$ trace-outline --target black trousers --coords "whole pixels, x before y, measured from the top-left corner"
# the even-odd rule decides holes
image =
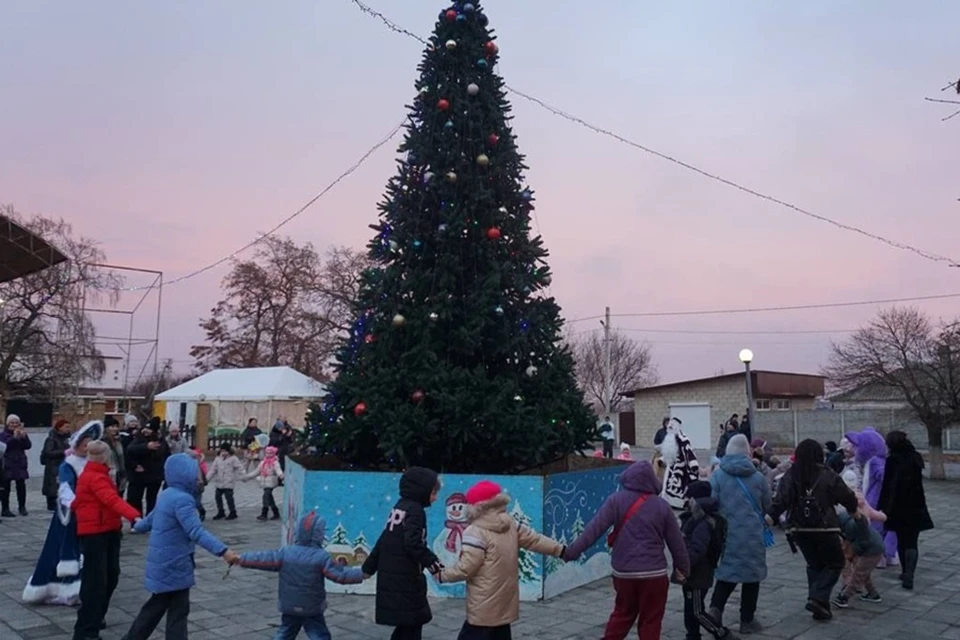
[[[391,635],[391,640],[422,640],[422,626],[397,626]]]
[[[127,496],[127,502],[145,516],[149,514],[154,509],[161,486],[160,482],[147,484],[136,482],[131,482],[128,487]],[[146,499],[146,510],[143,509],[143,504],[144,496]]]
[[[81,604],[78,610],[73,636],[74,640],[85,640],[99,637],[100,626],[106,616],[112,596],[118,584],[120,573],[120,557],[121,535],[119,531],[79,537],[84,563],[80,591]]]
[[[162,618],[166,613],[166,629],[165,636],[166,640],[187,640],[187,624],[190,606],[189,601],[189,589],[153,594],[143,606],[130,628],[122,640],[147,640],[156,628]]]
[[[895,532],[897,536],[898,553],[900,557],[901,564],[903,564],[903,553],[908,550],[917,550],[920,531],[916,529],[902,529]]]
[[[614,441],[605,439],[603,442],[603,456],[606,458],[613,458],[614,446]]]
[[[4,511],[9,511],[11,487],[15,483],[18,508],[22,510],[25,509],[26,497],[26,481],[22,479],[13,480],[9,478],[4,478],[3,483],[2,490],[0,490],[0,504]]]
[[[802,553],[807,564],[808,597],[825,606],[829,606],[832,591],[839,579],[846,562],[840,536],[837,532],[795,532],[794,540]]]
[[[696,640],[701,638],[701,627],[715,638],[727,638],[728,630],[722,627],[706,613],[705,601],[707,589],[691,589],[684,586],[682,590],[684,598],[684,621],[687,640]]]
[[[265,515],[269,508],[275,514],[279,514],[279,510],[273,494],[274,488],[263,488],[262,505],[262,511]]]
[[[215,491],[215,501],[218,514],[224,514],[224,499],[226,500],[226,504],[230,514],[236,514],[236,510],[234,498],[234,490],[231,488],[222,489],[218,488]]]
[[[511,628],[510,624],[493,627],[486,627],[473,625],[468,622],[465,622],[458,636],[458,640],[512,640]]]
[[[741,583],[740,623],[748,623],[754,620],[757,607],[760,585],[759,581],[751,583]],[[717,581],[711,599],[711,607],[723,611],[729,598],[739,583]]]

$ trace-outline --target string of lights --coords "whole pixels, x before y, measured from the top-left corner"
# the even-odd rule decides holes
[[[170,280],[163,281],[162,286],[170,286],[195,277],[213,269],[235,258],[242,253],[258,244],[275,233],[290,222],[299,216],[357,170],[377,151],[385,145],[399,133],[408,119],[404,117],[387,135],[369,149],[356,161],[313,197],[297,210],[282,220],[266,232],[259,235],[254,239],[233,252],[205,266]],[[156,288],[161,285],[155,284],[152,285],[126,288],[120,291],[141,291]]]
[[[667,311],[628,313],[613,313],[610,317],[667,317],[690,316],[725,315],[806,310],[892,304],[960,298],[960,293],[949,293],[920,296],[880,299],[860,301],[852,301],[759,307],[746,307],[722,309]],[[568,324],[593,320],[604,319],[604,314],[567,320]]]
[[[507,90],[555,115],[592,131],[669,162],[708,179],[718,182],[752,196],[848,232],[857,234],[899,250],[909,252],[927,260],[938,263],[945,263],[951,266],[960,266],[957,260],[912,246],[833,219],[723,177],[665,153],[658,151],[629,139],[617,133],[592,124],[579,117],[551,105],[541,99],[517,89],[509,84],[504,84]],[[427,40],[404,28],[360,0],[350,0],[360,11],[378,20],[391,31],[411,38],[427,46],[431,44]]]

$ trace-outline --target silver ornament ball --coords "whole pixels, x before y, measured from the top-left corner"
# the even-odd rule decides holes
[[[393,317],[392,322],[393,326],[398,327],[405,325],[406,320],[404,316],[400,314],[397,314]]]
[[[472,83],[467,86],[467,91],[470,96],[477,96],[480,90],[478,84]]]

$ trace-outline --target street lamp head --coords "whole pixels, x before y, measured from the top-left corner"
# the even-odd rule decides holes
[[[749,349],[742,349],[739,354],[739,358],[742,363],[747,364],[751,363],[754,357],[753,352]]]

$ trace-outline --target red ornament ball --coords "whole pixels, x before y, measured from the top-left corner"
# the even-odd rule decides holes
[[[499,141],[499,137],[496,133],[491,133],[488,137],[487,142],[489,146],[493,147],[497,146]]]
[[[496,54],[499,50],[498,46],[495,42],[491,40],[484,44],[484,50],[486,54],[491,56]]]
[[[501,231],[496,227],[492,227],[488,229],[486,234],[488,239],[493,240],[499,240],[501,237]]]
[[[453,22],[457,19],[458,13],[455,9],[450,9],[446,11],[445,15],[446,21]]]
[[[364,339],[365,343],[370,344],[374,342],[376,337],[372,334],[367,334]]]
[[[353,410],[355,416],[360,416],[364,415],[367,411],[367,405],[361,401],[356,404]]]
[[[419,389],[414,391],[411,395],[411,400],[415,403],[419,403],[423,401],[426,395],[424,391]]]
[[[441,111],[446,111],[450,108],[450,104],[448,100],[444,99],[440,99],[437,104],[437,108]]]

